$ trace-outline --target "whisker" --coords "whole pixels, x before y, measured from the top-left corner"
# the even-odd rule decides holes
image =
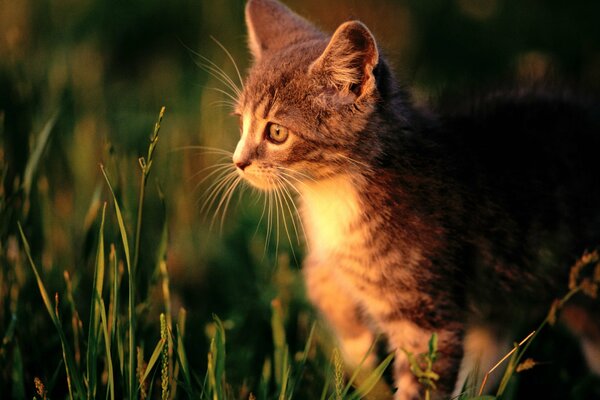
[[[364,168],[371,169],[371,166],[367,164],[350,157],[351,156],[344,155],[346,154],[337,153],[337,157],[338,156],[348,161],[357,166]]]
[[[296,181],[301,182],[301,181],[298,177],[298,176],[314,182],[318,182],[314,178],[306,174],[299,171],[284,167],[279,166],[281,167],[278,167],[278,170],[282,171],[287,172],[287,176],[291,177],[289,178],[294,178]]]
[[[217,39],[212,36],[210,36],[213,41],[224,51],[232,63],[235,69],[239,79],[242,90],[244,87],[244,83],[240,73],[240,71],[234,58],[231,54],[225,47],[225,46],[220,43]]]
[[[241,181],[242,178],[238,175],[236,179],[235,179],[229,184],[217,206],[216,210],[213,216],[213,219],[211,223],[210,228],[211,230],[222,207],[223,207],[220,227],[221,233],[223,227],[224,221],[229,203],[231,199],[232,194],[234,193],[235,189]]]
[[[170,149],[171,152],[177,151],[190,150],[200,150],[204,151],[200,154],[221,154],[229,156],[233,156],[233,152],[218,148],[198,145],[190,145],[188,146],[180,146]]]
[[[234,92],[238,97],[241,93],[241,90],[222,68],[207,58],[199,54],[196,54],[197,57],[201,58],[204,62],[198,60],[194,60],[195,64],[207,72]]]
[[[265,244],[264,255],[266,255],[267,251],[270,241],[271,236],[273,219],[272,210],[272,194],[269,190],[266,194],[265,198],[267,199],[267,228],[266,239]]]
[[[263,193],[259,193],[263,196],[259,196],[257,199],[261,197],[263,198],[263,206],[260,218],[259,219],[254,235],[255,237],[258,232],[259,228],[265,214],[267,203],[267,195]]]
[[[214,169],[214,171],[213,171],[208,174],[203,178],[195,185],[194,190],[196,190],[208,179],[214,175],[220,172],[224,176],[226,172],[231,169],[231,165],[229,164],[221,164],[223,165],[218,165],[205,168],[199,172],[194,174],[193,176],[189,178],[190,180],[201,174],[199,173],[210,169]]]
[[[236,85],[234,81],[228,76],[226,72],[215,63],[209,59],[198,52],[192,49],[180,41],[181,44],[187,49],[189,53],[198,58],[197,60],[192,57],[194,63],[220,81],[230,89],[237,95],[240,96],[241,92],[240,88]],[[239,75],[239,71],[234,61],[234,66]]]
[[[306,233],[300,213],[290,192],[287,186],[284,185],[283,188],[295,212],[294,214],[291,209],[289,213],[293,216],[292,221],[298,220],[304,238],[307,238]],[[293,188],[295,191],[299,193],[298,189],[285,177],[281,176],[280,178],[289,186]],[[296,225],[294,224],[295,229],[299,246],[300,244],[300,239]],[[289,203],[288,208],[289,210]],[[307,244],[308,246],[308,241]]]
[[[219,194],[229,185],[231,181],[235,180],[239,176],[235,170],[227,175],[224,176],[221,180],[214,183],[211,186],[209,195],[201,208],[201,213],[204,213],[205,209],[207,211],[212,208]]]
[[[274,195],[273,197],[275,202],[275,206],[276,228],[276,234],[275,238],[276,242],[275,251],[275,260],[277,260],[279,247],[280,233],[280,220],[279,207],[277,193],[276,188],[276,184],[271,180],[270,184],[275,187],[275,190],[273,190]]]
[[[277,180],[275,188],[277,196],[279,199],[279,204],[281,211],[282,219],[286,235],[290,246],[290,250],[295,260],[296,260],[295,251],[294,253],[292,241],[286,217],[285,218],[284,199],[284,195],[282,191],[283,186],[281,182]],[[288,209],[290,213],[290,217],[292,217],[293,226],[295,227],[295,224],[293,220],[293,215],[291,215],[291,210],[288,204]],[[295,229],[296,237],[298,237],[298,233],[296,229]]]
[[[231,94],[233,97],[241,95],[241,91],[225,73],[218,69],[209,65],[203,63],[197,60],[194,60],[194,63],[200,68],[206,72],[232,92]]]
[[[210,87],[207,89],[216,91],[226,96],[236,103],[237,99],[233,94],[219,88]]]
[[[218,101],[214,101],[208,104],[208,106],[213,107],[223,107],[230,108],[230,110],[235,110],[236,105],[234,102],[225,100],[216,100]]]
[[[204,201],[200,209],[200,211],[203,215],[205,210],[207,211],[212,207],[208,205],[212,203],[216,197],[224,185],[226,185],[229,180],[233,179],[233,174],[224,172],[218,176],[218,177],[206,190],[204,196]],[[207,217],[205,213],[205,219]]]

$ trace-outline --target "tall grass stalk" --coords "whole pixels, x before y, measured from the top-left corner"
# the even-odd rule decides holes
[[[135,284],[133,270],[130,259],[129,246],[126,229],[120,207],[109,179],[103,166],[101,164],[101,169],[106,181],[112,196],[118,223],[121,238],[124,250],[128,275],[128,302],[129,342],[128,365],[128,385],[129,399],[134,400],[136,383],[135,352]]]
[[[163,106],[160,111],[158,119],[154,127],[153,133],[150,138],[150,141],[146,158],[140,157],[138,160],[141,170],[141,175],[139,196],[137,217],[135,239],[134,255],[133,266],[134,272],[136,271],[139,259],[139,249],[141,237],[141,232],[143,209],[143,205],[147,180],[153,163],[153,157],[159,138],[160,125],[164,116],[166,108]]]
[[[141,231],[143,203],[146,184],[153,161],[153,155],[158,141],[160,126],[166,107],[162,107],[149,144],[147,158],[141,157],[139,162],[142,172],[138,206],[133,265],[130,256],[130,249],[125,226],[120,207],[107,174],[102,164],[101,169],[111,193],[119,227],[120,234],[124,249],[128,275],[128,306],[129,328],[128,378],[129,398],[134,400],[137,392],[136,388],[135,343],[136,322],[135,307],[135,296],[136,268],[139,257],[139,247]]]
[[[87,360],[87,377],[88,387],[87,398],[92,399],[96,398],[96,377],[98,334],[100,327],[100,302],[102,295],[104,280],[105,261],[104,246],[104,227],[106,207],[106,202],[102,210],[101,224],[100,226],[93,284],[92,289],[92,299],[90,307],[90,312],[88,329]]]
[[[62,348],[63,356],[70,399],[73,400],[75,398],[80,399],[85,398],[85,391],[83,386],[83,382],[80,377],[79,372],[60,320],[56,307],[53,307],[49,296],[46,290],[45,286],[31,255],[30,247],[21,225],[19,221],[18,228],[23,244],[23,248],[30,265],[34,273],[39,290],[48,313],[58,333]],[[58,295],[56,295],[56,303],[58,300]]]

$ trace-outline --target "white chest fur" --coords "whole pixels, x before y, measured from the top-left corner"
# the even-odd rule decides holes
[[[335,252],[352,244],[361,233],[350,229],[360,216],[362,209],[357,191],[349,177],[343,176],[304,185],[302,192],[302,216],[305,227],[310,253],[314,256],[323,257],[332,256]]]

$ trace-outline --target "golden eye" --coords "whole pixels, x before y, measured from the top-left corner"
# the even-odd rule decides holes
[[[286,141],[289,135],[289,130],[281,125],[275,123],[271,123],[268,127],[267,134],[267,138],[272,142],[276,144],[281,144]]]

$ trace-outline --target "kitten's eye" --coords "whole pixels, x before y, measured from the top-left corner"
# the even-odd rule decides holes
[[[267,134],[267,138],[272,142],[276,144],[281,144],[286,141],[289,135],[289,130],[281,125],[275,123],[271,123],[268,127]]]

